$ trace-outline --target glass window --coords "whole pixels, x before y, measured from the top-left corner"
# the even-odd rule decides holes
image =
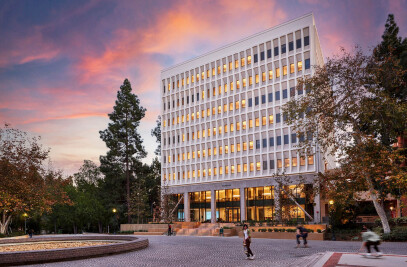
[[[247,65],[250,65],[251,63],[251,56],[248,56],[247,59]]]
[[[265,104],[266,102],[266,95],[263,95],[261,96],[262,100],[262,104]]]
[[[297,142],[296,133],[292,133],[291,136],[291,141],[292,143],[296,143]]]
[[[256,164],[256,170],[259,171],[261,170],[261,164],[262,163],[258,162]]]
[[[248,105],[250,107],[252,107],[252,98],[249,98]]]
[[[272,80],[273,78],[273,72],[271,69],[269,72],[269,80]]]
[[[258,61],[258,54],[254,54],[254,63],[257,63]]]
[[[260,149],[260,140],[256,140],[256,149]]]
[[[269,146],[272,147],[274,146],[274,137],[270,137],[269,140]]]
[[[271,49],[268,49],[267,52],[267,58],[271,58],[272,54],[271,51],[272,53]]]
[[[278,56],[279,55],[279,51],[278,47],[274,47],[274,56]]]
[[[268,93],[268,102],[272,102],[273,100],[273,93]]]
[[[309,59],[305,59],[305,69],[310,69],[310,59],[308,58]]]
[[[277,146],[281,145],[281,136],[277,136]]]
[[[295,72],[295,68],[293,63],[291,64],[290,65],[290,74],[294,73]]]
[[[280,100],[280,91],[276,91],[278,92],[275,92],[275,99],[276,101]]]
[[[263,50],[260,54],[260,59],[262,62],[265,58],[265,54]]]
[[[296,47],[297,49],[301,48],[301,39],[297,39],[296,42]]]
[[[273,115],[269,115],[269,124],[273,124],[273,119],[274,121]]]
[[[239,60],[235,60],[235,69],[239,67]]]
[[[285,158],[284,161],[284,165],[285,167],[289,167],[290,165],[290,159],[289,158]]]
[[[283,99],[285,99],[289,96],[288,95],[287,89],[284,89],[283,92]]]
[[[244,108],[246,107],[246,102],[244,98],[242,101],[242,106],[241,104],[242,108]]]
[[[302,71],[302,61],[298,61],[297,64],[297,71]]]
[[[300,157],[300,166],[305,166],[305,157]]]
[[[229,62],[229,71],[233,69],[233,65],[232,62]]]
[[[243,87],[246,87],[246,78],[243,78]]]
[[[252,76],[249,76],[249,86],[253,84]]]
[[[255,98],[255,104],[256,106],[259,105],[259,98],[257,95]]]
[[[292,161],[290,162],[292,162],[292,166],[295,167],[297,166],[297,157],[292,157]]]
[[[267,161],[263,161],[263,170],[267,170]]]
[[[256,74],[255,76],[255,80],[256,84],[259,83],[259,74]]]
[[[276,116],[276,123],[280,123],[281,121],[281,117],[280,113],[277,113]]]
[[[221,66],[218,66],[217,69],[217,73],[218,75],[221,74]]]
[[[287,66],[283,66],[283,76],[286,76],[287,74]]]
[[[278,168],[282,168],[282,160],[281,159],[277,159],[277,166]]]
[[[313,165],[314,163],[314,156],[312,155],[310,156],[308,156],[308,165]]]
[[[242,67],[245,66],[245,58],[241,58],[241,65]]]
[[[250,170],[251,172],[254,171],[254,163],[251,162],[250,165]]]
[[[267,139],[265,138],[263,139],[262,140],[262,147],[265,148],[267,147]]]
[[[258,127],[259,127],[259,118],[256,118],[255,121],[255,126]]]
[[[249,149],[252,150],[253,150],[253,141],[249,141]]]
[[[285,146],[287,144],[289,144],[289,135],[284,135],[284,142]]]
[[[240,89],[240,81],[238,81],[240,80],[236,81],[236,89]]]
[[[270,169],[274,169],[275,168],[275,164],[274,160],[270,160]]]
[[[280,76],[280,68],[276,68],[276,78],[279,78]]]
[[[262,125],[265,126],[266,126],[267,122],[267,120],[266,116],[263,116],[262,119]]]
[[[227,65],[225,64],[223,64],[223,72],[225,73],[227,69]]]
[[[289,44],[289,51],[293,51],[294,49],[294,45],[293,41],[290,41]]]
[[[265,82],[266,80],[266,73],[264,72],[262,72],[262,82]]]
[[[304,46],[308,46],[309,44],[309,36],[305,36],[304,39]]]
[[[281,50],[282,54],[286,53],[286,44],[284,44],[281,46]]]

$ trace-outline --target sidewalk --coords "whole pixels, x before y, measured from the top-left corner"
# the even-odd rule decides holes
[[[345,267],[345,266],[352,267],[385,267],[387,266],[392,267],[402,267],[407,266],[407,255],[399,255],[385,254],[381,257],[372,256],[368,258],[361,255],[362,254],[354,253],[331,252],[327,252],[316,262],[311,266],[318,267],[334,267],[338,266]]]

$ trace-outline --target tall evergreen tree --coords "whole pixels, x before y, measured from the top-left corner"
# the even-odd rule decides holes
[[[101,170],[105,172],[109,172],[109,169],[120,167],[124,172],[126,179],[126,198],[128,223],[131,223],[131,210],[130,187],[130,177],[132,174],[130,171],[137,161],[145,157],[147,154],[142,144],[143,140],[137,130],[140,124],[141,119],[145,116],[146,109],[141,106],[137,95],[133,94],[130,82],[126,79],[117,94],[117,99],[113,108],[113,112],[107,115],[111,121],[108,125],[107,129],[99,132],[101,138],[109,149],[106,156],[100,156],[101,166]]]
[[[157,120],[156,121],[157,124],[155,128],[151,131],[151,135],[156,138],[156,140],[158,144],[158,146],[155,151],[155,154],[159,156],[161,155],[161,116],[158,116]]]

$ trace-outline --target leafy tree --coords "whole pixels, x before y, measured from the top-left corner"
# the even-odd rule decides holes
[[[159,156],[161,155],[161,116],[158,116],[158,119],[156,121],[157,124],[155,128],[151,131],[151,135],[156,138],[156,140],[158,144],[158,146],[155,151],[155,154]]]
[[[29,213],[34,211],[40,214],[46,211],[50,211],[53,205],[60,203],[69,203],[69,199],[62,188],[66,182],[62,178],[60,173],[52,171],[46,169],[43,164],[49,157],[49,150],[43,148],[39,142],[40,137],[29,137],[26,132],[11,128],[6,124],[4,128],[0,128],[0,211],[2,215],[0,222],[0,234],[5,233],[11,221],[12,216],[16,216],[25,212]]]
[[[146,156],[145,150],[142,144],[143,140],[137,130],[140,124],[140,120],[145,116],[146,109],[140,105],[140,101],[136,95],[132,93],[131,83],[126,79],[117,94],[117,98],[113,112],[108,115],[111,121],[108,125],[107,129],[99,132],[101,138],[109,149],[106,156],[101,156],[100,159],[102,166],[101,170],[106,172],[108,168],[111,171],[118,168],[125,171],[124,172],[126,179],[126,193],[127,215],[128,224],[131,222],[131,201],[130,192],[131,168],[137,161]]]
[[[402,156],[388,144],[394,143],[400,132],[404,132],[407,126],[407,107],[405,102],[398,101],[388,95],[383,87],[381,76],[385,71],[389,71],[387,83],[394,88],[403,85],[403,71],[391,55],[379,63],[373,56],[365,56],[360,49],[356,49],[354,55],[342,50],[343,55],[332,59],[328,59],[326,65],[321,67],[315,66],[315,75],[298,80],[297,90],[306,89],[306,94],[292,98],[283,109],[287,116],[287,124],[293,124],[293,129],[303,141],[298,145],[301,152],[310,154],[314,153],[314,144],[318,143],[322,150],[338,157],[340,166],[337,170],[326,173],[321,184],[326,188],[332,188],[331,192],[337,190],[336,186],[340,186],[348,194],[354,195],[360,191],[368,191],[377,212],[382,222],[384,231],[390,232],[387,218],[383,208],[383,199],[396,185],[406,187],[406,171],[398,166],[402,160]],[[304,134],[312,138],[301,138]]]

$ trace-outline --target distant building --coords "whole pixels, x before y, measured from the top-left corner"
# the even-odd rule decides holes
[[[319,171],[323,173],[331,162],[323,161],[321,152],[307,157],[300,157],[295,146],[304,137],[297,136],[286,123],[281,108],[290,98],[305,94],[305,90],[296,90],[296,79],[313,74],[311,66],[324,64],[313,14],[308,14],[169,68],[162,70],[161,75],[162,155],[162,184],[168,186],[169,193],[183,199],[177,210],[178,220],[193,221],[220,220],[231,222],[235,221],[275,219],[275,211],[279,208],[278,187],[274,174],[283,172],[298,183],[300,176],[310,179]],[[312,198],[304,192],[297,189],[293,192],[298,203],[319,223],[325,212],[325,207],[318,196]],[[294,205],[291,217],[305,219],[304,211]],[[293,186],[287,185],[286,190],[293,190]]]

